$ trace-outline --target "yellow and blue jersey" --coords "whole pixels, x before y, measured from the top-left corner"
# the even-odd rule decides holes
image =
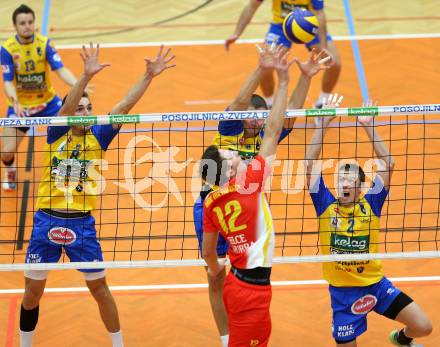
[[[324,8],[324,0],[272,0],[273,3],[272,8],[272,15],[273,13],[272,23],[279,24],[283,23],[284,19],[289,13],[297,8],[300,8],[308,10],[312,12],[318,11]]]
[[[247,138],[244,137],[244,123],[240,120],[234,120],[230,121],[219,121],[218,130],[214,137],[213,144],[222,149],[226,149],[238,151],[241,156],[247,158],[253,158],[258,154],[264,134],[264,129],[263,127],[255,137]],[[283,128],[279,141],[279,142],[289,135],[291,129]]]
[[[113,139],[119,131],[119,129],[114,130],[112,125],[95,125],[84,135],[78,136],[73,134],[69,126],[48,128],[47,142],[44,149],[43,170],[42,178],[39,186],[36,207],[40,209],[55,209],[85,211],[90,211],[94,209],[97,195],[101,193],[100,171],[101,161],[105,156],[105,152]]]
[[[33,43],[24,44],[20,42],[18,36],[11,37],[2,46],[0,52],[0,63],[2,67],[4,81],[14,81],[18,99],[21,105],[27,108],[32,108],[44,105],[52,100],[56,94],[50,80],[49,68],[55,71],[63,67],[63,64],[60,57],[48,38],[38,34],[34,34]],[[9,106],[13,104],[8,100]]]
[[[346,254],[377,253],[379,244],[380,218],[382,207],[388,193],[382,183],[381,179],[377,176],[371,189],[352,206],[348,207],[341,206],[325,184],[322,175],[309,190],[319,221],[319,236],[322,254]],[[323,264],[324,277],[333,287],[358,287],[367,286],[377,283],[383,278],[382,265],[380,260],[367,260],[365,261],[358,261],[328,262]]]

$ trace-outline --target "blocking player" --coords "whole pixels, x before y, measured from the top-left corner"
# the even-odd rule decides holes
[[[96,179],[99,164],[112,140],[119,133],[120,125],[108,125],[48,127],[47,142],[45,146],[44,170],[39,187],[33,229],[26,256],[26,263],[53,263],[58,262],[63,249],[72,262],[103,261],[102,252],[96,236],[95,222],[91,212],[94,208],[96,197],[100,192],[99,183]],[[111,337],[113,346],[118,347],[123,346],[117,307],[106,282],[105,271],[101,269],[80,269],[84,274],[86,283],[99,308],[101,318]],[[25,291],[21,308],[20,321],[20,347],[32,347],[32,341],[39,314],[39,303],[43,294],[48,271],[25,271]],[[67,96],[58,115],[88,116],[92,114],[92,103],[84,91],[91,78],[109,64],[98,63],[99,45],[95,50],[91,43],[89,51],[84,48],[81,54],[84,64],[84,72]],[[146,71],[120,102],[113,107],[110,114],[127,114],[143,95],[154,78],[165,70],[173,66],[168,64],[174,57],[167,57],[169,49],[164,53],[162,46],[153,60],[146,59]]]
[[[76,78],[63,64],[54,46],[48,38],[39,34],[35,33],[35,15],[33,10],[25,5],[21,5],[13,12],[12,19],[16,31],[16,35],[8,39],[0,49],[0,62],[3,72],[3,82],[8,104],[7,117],[48,116],[55,116],[61,108],[61,99],[57,96],[50,80],[49,69],[53,70],[67,85],[72,86],[76,83]],[[15,156],[18,147],[29,128],[24,126],[17,128],[7,128],[3,129],[1,149],[1,159],[5,167],[5,177],[1,187],[6,191],[12,191],[16,189],[16,168],[14,164]]]
[[[337,192],[336,198],[326,186],[319,168],[314,165],[320,154],[325,133],[332,118],[327,117],[320,119],[306,152],[307,168],[307,180],[310,194],[318,217],[321,248],[323,254],[354,254],[378,252],[381,210],[389,191],[391,178],[394,167],[394,161],[388,149],[375,128],[372,116],[358,118],[373,145],[376,155],[382,163],[374,180],[372,188],[363,196],[360,192],[365,181],[365,173],[356,162],[343,162],[338,165]],[[408,296],[395,287],[383,274],[381,260],[340,261],[323,264],[324,277],[329,283],[333,320],[333,336],[337,346],[352,347],[357,346],[356,338],[367,330],[367,314],[372,311],[405,325],[404,329],[391,331],[389,341],[396,346],[416,346],[414,339],[431,334],[432,324],[420,307]],[[330,106],[336,107],[340,104],[332,97]]]
[[[252,159],[259,152],[264,134],[264,119],[242,120],[220,121],[213,143],[219,148],[237,151],[243,158]],[[266,45],[261,49],[258,65],[242,86],[238,95],[227,109],[231,111],[254,110],[267,110],[267,105],[262,97],[254,93],[265,70],[273,68],[273,53],[274,45],[270,47]],[[295,60],[301,72],[301,75],[291,96],[288,105],[289,109],[295,109],[302,108],[309,89],[311,80],[319,71],[328,67],[321,62],[325,59],[325,54],[312,51],[308,60],[303,63]],[[223,302],[223,282],[226,272],[222,271],[221,275],[214,277],[208,276],[209,296],[212,311],[223,346],[227,346],[228,340],[228,326],[227,317]],[[206,197],[215,187],[206,183],[195,203],[193,212],[195,228],[199,244],[199,248],[202,252],[203,228],[203,202]],[[220,233],[217,248],[217,257],[224,258],[228,251],[228,244]],[[295,118],[286,119],[279,140],[286,138],[294,126]]]
[[[318,99],[315,103],[315,107],[322,107],[322,99],[328,97],[334,88],[338,80],[341,68],[341,63],[338,51],[332,39],[327,30],[327,23],[324,8],[324,0],[272,0],[272,20],[265,38],[265,41],[269,43],[276,42],[290,48],[292,44],[283,33],[282,24],[286,16],[292,11],[298,8],[303,8],[312,12],[317,16],[319,23],[318,33],[315,39],[306,45],[309,50],[315,48],[318,52],[324,49],[332,55],[332,64],[329,69],[324,72],[322,82],[321,93]],[[248,4],[244,7],[242,11],[234,32],[230,37],[225,40],[225,47],[228,51],[230,46],[240,37],[252,19],[255,13],[261,5],[264,0],[249,0]],[[260,85],[266,100],[270,105],[274,90],[274,84],[273,71],[267,70],[262,77]]]
[[[204,225],[203,256],[208,266],[208,274],[212,279],[223,274],[225,261],[219,261],[216,249],[219,232],[229,243],[229,255],[232,267],[225,280],[224,289],[224,301],[228,316],[229,328],[229,347],[248,346],[268,346],[271,329],[271,323],[269,310],[271,298],[270,278],[272,257],[274,246],[274,237],[273,224],[269,206],[263,191],[264,182],[270,173],[270,163],[274,158],[279,139],[282,132],[287,102],[287,91],[289,79],[288,70],[293,61],[288,62],[282,48],[278,47],[274,54],[274,67],[278,76],[278,88],[275,98],[274,104],[266,123],[265,132],[258,155],[246,166],[237,151],[222,149],[215,145],[208,147],[203,155],[201,163],[201,172],[203,180],[220,188],[208,194],[204,202]]]

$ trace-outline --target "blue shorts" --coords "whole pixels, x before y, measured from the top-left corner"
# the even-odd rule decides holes
[[[45,117],[56,116],[61,108],[62,106],[62,101],[56,94],[53,99],[49,102],[47,104],[44,109],[43,109],[39,112],[32,115],[29,117]],[[13,117],[15,116],[14,109],[10,106],[7,110],[7,116],[8,118]],[[18,127],[19,130],[25,133],[31,128],[28,127]]]
[[[333,316],[332,329],[332,333],[335,340],[341,342],[348,342],[355,339],[367,330],[367,314],[373,310],[382,316],[401,292],[384,276],[378,283],[364,287],[339,287],[329,286]]]
[[[196,233],[198,240],[200,253],[202,253],[203,231],[203,202],[200,195],[197,200],[194,204],[193,212],[194,222]],[[228,244],[224,237],[219,233],[218,241],[217,246],[217,256],[225,256],[228,252]]]
[[[85,217],[65,219],[53,216],[39,210],[35,213],[33,229],[26,256],[26,263],[55,263],[59,261],[63,247],[71,262],[98,262],[103,260],[101,247],[96,237],[95,220],[91,215]],[[81,272],[99,272],[104,269],[80,269]]]
[[[277,24],[271,23],[268,31],[266,34],[265,41],[268,43],[277,42],[277,44],[281,44],[287,48],[291,48],[292,42],[288,40],[288,39],[284,34],[282,27],[282,24]],[[306,44],[306,46],[309,50],[314,45],[318,44],[320,42],[319,38],[317,34],[314,39],[310,42]],[[332,39],[331,35],[327,33],[327,41],[332,41]]]

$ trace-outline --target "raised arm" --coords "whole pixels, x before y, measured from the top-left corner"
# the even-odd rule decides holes
[[[259,61],[257,67],[247,79],[242,86],[238,94],[228,108],[231,111],[238,111],[247,110],[250,104],[252,96],[255,91],[258,87],[262,75],[265,70],[272,69],[274,68],[274,60],[273,49],[275,49],[275,45],[270,46],[264,44],[262,48],[257,45],[259,52]]]
[[[393,158],[388,148],[374,126],[374,118],[370,116],[359,116],[358,120],[363,126],[369,138],[372,143],[377,157],[385,164],[380,166],[377,173],[380,175],[383,180],[384,187],[389,190],[390,181],[394,168],[395,163]]]
[[[284,121],[287,103],[287,96],[289,80],[289,75],[288,70],[293,61],[287,61],[287,52],[280,44],[276,49],[274,53],[274,67],[277,73],[278,79],[278,87],[275,96],[273,106],[265,125],[264,136],[259,153],[259,155],[266,159],[274,155],[278,144]]]
[[[331,62],[331,58],[325,50],[318,53],[313,49],[307,61],[301,62],[297,59],[294,59],[301,73],[296,86],[290,97],[287,108],[290,109],[299,109],[303,108],[310,86],[311,79],[320,71],[324,69],[328,69]],[[285,120],[284,127],[288,129],[292,128],[297,118],[289,118]]]
[[[241,35],[253,17],[255,13],[261,4],[263,0],[250,0],[248,4],[243,8],[242,12],[238,21],[233,35],[226,39],[224,44],[227,51],[229,50],[230,45],[234,43]]]
[[[306,164],[307,184],[310,189],[311,178],[313,169],[313,165],[315,161],[319,158],[322,148],[324,136],[329,124],[336,117],[332,116],[324,117],[318,118],[316,122],[316,126],[309,144],[306,149],[306,153],[305,158]],[[336,93],[334,96],[330,95],[328,100],[324,102],[323,108],[331,108],[338,107],[342,100],[342,96],[338,99]]]
[[[111,114],[127,114],[141,98],[147,89],[153,79],[167,69],[175,66],[175,64],[168,65],[174,59],[175,55],[167,57],[170,51],[169,47],[163,54],[163,44],[154,59],[145,58],[146,66],[146,70],[136,84],[134,84],[122,100],[114,106],[110,113]],[[114,125],[119,127],[121,125]]]
[[[80,77],[71,89],[68,94],[65,102],[58,114],[63,116],[70,115],[74,114],[80,100],[83,95],[88,83],[93,77],[95,75],[101,71],[101,70],[110,65],[105,63],[102,64],[98,62],[99,56],[99,44],[94,48],[91,42],[89,49],[86,49],[84,45],[80,54],[82,59],[84,63],[84,70]]]
[[[318,31],[319,42],[318,47],[324,50],[327,46],[327,29],[326,16],[324,10],[325,9],[321,9],[316,11],[316,16],[318,20],[319,24]]]

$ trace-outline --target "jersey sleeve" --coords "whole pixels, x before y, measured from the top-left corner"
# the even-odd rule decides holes
[[[114,129],[111,123],[106,125],[94,125],[92,128],[92,132],[98,141],[102,149],[105,151],[107,150],[111,142],[114,138],[119,132],[120,128]]]
[[[326,186],[324,181],[322,175],[320,177],[310,189],[309,187],[309,192],[318,217],[322,215],[325,211],[336,199],[330,191]]]
[[[56,48],[53,45],[50,40],[47,41],[46,48],[46,59],[51,67],[52,70],[54,71],[64,67],[61,58],[57,52]]]
[[[366,193],[365,198],[371,207],[374,214],[379,217],[381,216],[381,211],[384,203],[388,194],[388,192],[385,187],[380,176],[377,174],[373,182],[373,187]]]
[[[218,125],[218,131],[220,135],[227,136],[233,136],[241,134],[244,130],[244,128],[243,124],[241,120],[230,120],[226,121],[220,121]]]
[[[56,141],[64,135],[67,134],[70,128],[69,126],[49,126],[47,129],[47,143],[50,144],[54,143]]]
[[[211,211],[204,206],[203,209],[203,232],[207,233],[211,233],[218,232],[218,228],[215,225],[212,219]]]
[[[2,70],[3,80],[6,81],[13,81],[14,77],[14,66],[13,59],[10,53],[3,47],[1,47],[0,52],[0,63]]]
[[[282,130],[281,134],[279,138],[278,143],[279,143],[283,140],[290,134],[293,129],[288,129],[283,127]],[[260,137],[263,138],[264,136],[264,130],[263,128],[260,132]]]
[[[311,0],[311,3],[314,10],[322,10],[324,7],[324,0]]]

